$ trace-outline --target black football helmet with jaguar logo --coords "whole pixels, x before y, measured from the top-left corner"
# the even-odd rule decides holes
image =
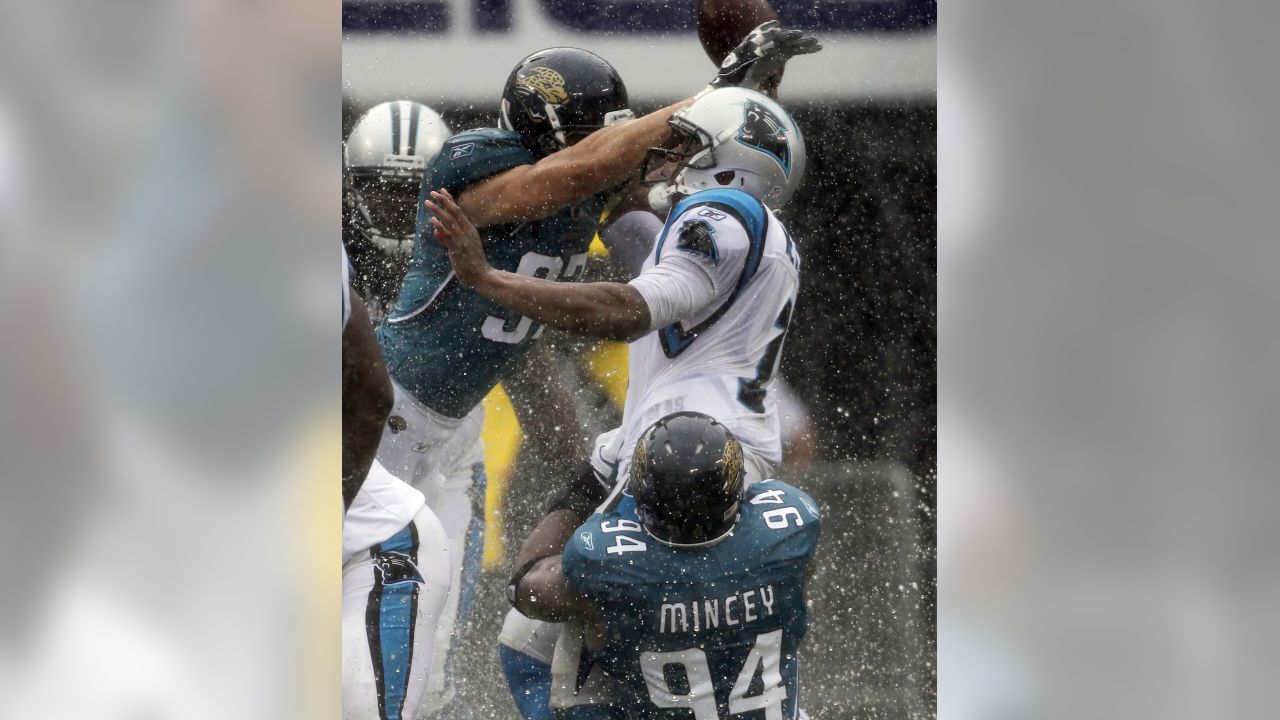
[[[634,116],[628,105],[627,91],[621,78],[610,64],[595,54],[577,48],[557,47],[535,52],[516,65],[506,82],[501,101],[500,127],[518,132],[526,145],[538,157],[544,157],[603,127]]]
[[[742,446],[725,427],[709,415],[685,411],[669,415],[656,422],[643,433],[633,453],[627,490],[634,498],[638,517],[646,531],[664,544],[689,546],[708,545],[724,538],[736,525],[744,488],[744,472]]]

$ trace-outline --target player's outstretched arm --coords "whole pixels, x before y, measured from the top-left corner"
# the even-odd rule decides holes
[[[428,206],[431,210],[435,236],[447,249],[457,277],[462,283],[489,299],[537,322],[574,333],[615,340],[632,340],[646,333],[651,325],[648,307],[640,293],[629,285],[618,283],[562,283],[496,270],[487,261],[478,231],[473,222],[447,191],[432,191]]]
[[[531,165],[522,165],[503,172],[466,190],[457,199],[477,226],[537,220],[583,202],[593,195],[620,184],[639,169],[649,148],[664,144],[670,139],[671,129],[667,122],[675,112],[691,103],[691,98],[638,118],[597,130],[576,144],[552,154]]]
[[[591,196],[620,184],[640,168],[649,148],[666,144],[671,138],[669,120],[674,113],[692,103],[702,93],[639,118],[597,130],[576,144],[552,154],[531,165],[522,165],[498,174],[466,190],[457,199],[477,226],[537,220],[584,201]],[[775,20],[758,26],[728,55],[705,91],[723,87],[744,87],[761,90],[776,82],[788,60],[795,56],[817,52],[822,48],[817,39],[801,31],[783,29]]]
[[[342,331],[342,420],[343,426],[342,459],[344,507],[349,507],[369,471],[381,439],[383,425],[391,411],[394,402],[392,386],[362,300],[354,290],[347,288],[350,298],[351,316]]]

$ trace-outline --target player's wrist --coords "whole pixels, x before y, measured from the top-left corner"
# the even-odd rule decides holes
[[[467,278],[463,278],[463,282],[473,289],[483,294],[487,291],[491,292],[499,284],[501,273],[488,264],[486,264],[469,272]]]

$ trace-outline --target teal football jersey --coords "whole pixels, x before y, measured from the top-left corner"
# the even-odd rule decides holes
[[[389,372],[398,383],[428,407],[449,417],[463,417],[483,399],[540,336],[543,326],[499,306],[462,285],[454,277],[448,255],[432,234],[429,211],[419,202],[414,251],[397,301],[377,331]],[[599,218],[605,207],[605,197],[601,195],[542,220],[492,226],[480,229],[487,257],[494,268],[526,275],[562,281],[580,280],[585,267],[589,245],[599,227]],[[419,200],[427,200],[429,191],[445,188],[456,198],[468,187],[511,168],[536,162],[531,152],[521,144],[518,133],[488,128],[462,132],[448,139],[425,173]]]
[[[626,495],[613,512],[593,515],[575,534],[563,553],[563,566],[568,584],[591,599],[607,626],[607,644],[583,660],[600,665],[614,685],[621,704],[634,720],[723,720],[734,717],[776,720],[795,717],[798,699],[798,645],[806,630],[805,582],[808,565],[820,533],[819,510],[808,494],[774,479],[755,484],[746,491],[738,524],[729,538],[709,547],[672,547],[659,542],[643,531],[636,519],[633,500]]]

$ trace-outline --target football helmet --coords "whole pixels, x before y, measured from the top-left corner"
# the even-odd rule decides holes
[[[410,255],[415,231],[416,207],[425,167],[435,156],[452,133],[440,115],[425,105],[411,101],[400,100],[378,104],[367,111],[355,124],[344,146],[344,193],[349,219],[356,232],[379,250],[390,255]]]
[[[605,126],[635,117],[628,105],[627,91],[621,77],[609,63],[591,52],[571,47],[555,47],[534,52],[516,65],[503,88],[499,127],[518,132],[526,145],[539,159],[564,148],[574,140]]]
[[[783,207],[799,185],[805,170],[805,146],[800,130],[788,113],[774,100],[757,91],[733,87],[712,90],[672,116],[669,123],[673,130],[671,147],[650,149],[642,171],[648,184],[654,185],[648,197],[653,208],[660,211],[669,209],[677,197],[715,188],[731,188],[743,190],[774,210]]]
[[[648,428],[637,443],[631,462],[628,490],[635,500],[637,514],[645,530],[656,539],[668,545],[705,546],[721,540],[733,529],[737,521],[744,485],[743,455],[741,445],[725,427],[708,415],[685,411],[666,416]]]

